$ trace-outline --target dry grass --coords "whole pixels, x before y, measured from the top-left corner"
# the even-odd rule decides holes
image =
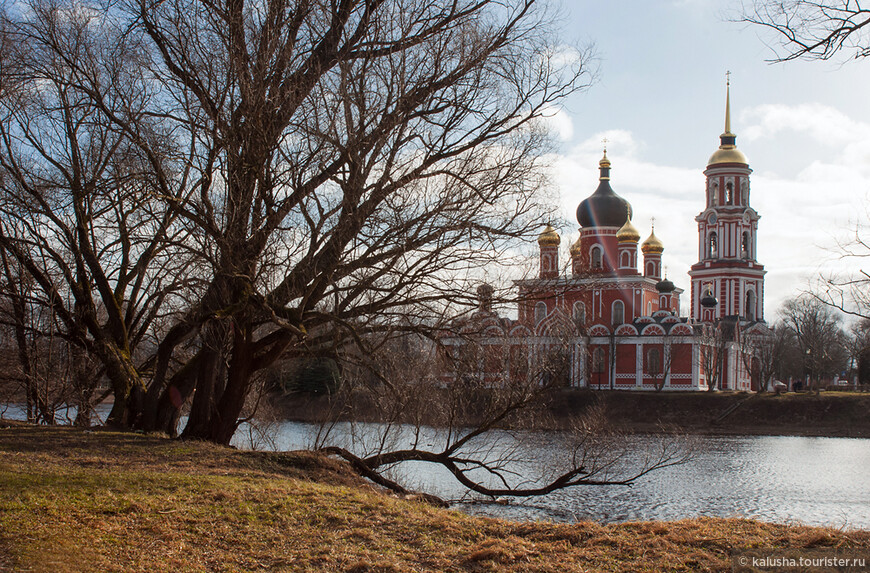
[[[572,525],[510,522],[473,517],[412,502],[395,499],[364,485],[343,464],[307,453],[274,455],[247,453],[200,443],[172,441],[156,437],[17,425],[0,430],[0,570],[68,572],[283,571],[399,572],[411,571],[526,572],[601,571],[730,571],[730,553],[748,548],[869,548],[870,533],[768,524],[738,519],[712,519],[607,525],[589,522]]]

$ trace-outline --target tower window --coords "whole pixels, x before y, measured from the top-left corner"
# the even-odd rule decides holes
[[[596,246],[591,249],[591,267],[594,269],[602,269],[602,255],[600,247]]]
[[[620,325],[624,323],[624,303],[618,300],[613,303],[612,310],[612,321],[613,325]]]
[[[711,232],[709,237],[708,252],[708,258],[718,258],[718,238],[716,232]]]
[[[620,258],[620,267],[622,268],[626,268],[630,267],[630,254],[627,252],[623,252]]]
[[[733,183],[727,182],[725,188],[725,200],[727,205],[733,205]]]
[[[753,290],[747,290],[745,298],[745,320],[750,321],[756,320],[756,298],[755,294]]]
[[[538,324],[543,321],[547,314],[547,307],[545,302],[541,301],[535,304],[535,323]]]
[[[749,234],[746,230],[742,234],[741,246],[742,258],[750,258]]]
[[[718,205],[719,199],[719,188],[718,183],[713,183],[712,189],[711,200],[711,206],[715,206]]]

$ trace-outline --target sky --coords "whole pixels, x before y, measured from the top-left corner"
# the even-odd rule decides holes
[[[651,217],[655,217],[656,235],[665,243],[663,262],[673,283],[687,291],[683,296],[684,315],[688,306],[688,269],[698,258],[697,216],[704,207],[704,170],[724,128],[726,70],[731,72],[731,128],[752,169],[750,205],[760,214],[756,259],[766,267],[765,320],[774,322],[781,303],[806,288],[816,276],[856,264],[837,258],[836,243],[846,239],[858,220],[867,221],[870,210],[870,62],[841,58],[836,61],[771,63],[777,38],[764,29],[733,21],[740,9],[740,0],[618,0],[611,2],[567,0],[562,5],[563,38],[575,45],[593,45],[596,79],[590,88],[569,98],[549,120],[560,143],[549,167],[565,221],[561,227],[563,258],[579,233],[575,215],[576,206],[596,189],[603,140],[606,136],[612,188],[633,205],[635,225],[645,239],[649,234]]]

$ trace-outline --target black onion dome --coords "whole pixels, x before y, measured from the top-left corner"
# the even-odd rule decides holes
[[[582,227],[621,227],[625,222],[627,217],[631,217],[633,213],[629,203],[613,191],[610,185],[610,163],[605,153],[603,159],[599,162],[600,174],[600,184],[594,193],[578,205],[576,216],[579,223]]]
[[[673,282],[666,278],[660,281],[655,285],[656,289],[659,293],[670,293],[675,290],[675,286]]]
[[[700,300],[700,304],[706,308],[712,308],[718,306],[718,301],[713,294],[712,289],[708,286]]]

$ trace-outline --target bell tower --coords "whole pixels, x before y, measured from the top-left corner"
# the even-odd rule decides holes
[[[694,321],[709,321],[735,315],[745,321],[763,321],[763,278],[766,272],[756,259],[756,238],[759,215],[750,205],[750,170],[746,156],[736,147],[736,135],[731,132],[730,109],[730,71],[726,87],[725,131],[720,136],[720,145],[710,158],[704,174],[706,178],[705,208],[696,218],[699,235],[698,262],[692,266],[689,273],[692,283],[691,302]]]

